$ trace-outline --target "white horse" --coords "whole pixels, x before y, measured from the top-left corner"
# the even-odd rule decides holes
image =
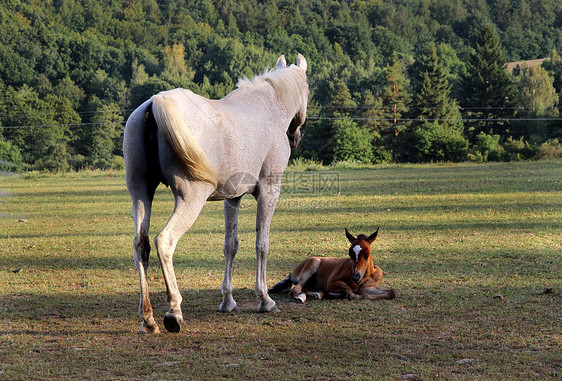
[[[178,289],[172,261],[173,253],[180,238],[193,224],[207,200],[224,200],[225,228],[224,254],[225,258],[225,271],[221,289],[223,300],[219,308],[223,313],[236,310],[236,303],[232,296],[232,272],[233,260],[238,249],[238,214],[241,197],[249,192],[257,199],[256,242],[257,263],[255,292],[260,300],[259,312],[278,311],[275,302],[269,297],[266,282],[266,264],[269,245],[270,225],[279,196],[281,176],[287,165],[292,147],[296,147],[300,138],[300,127],[305,121],[309,89],[306,74],[307,64],[305,58],[299,54],[296,65],[287,66],[284,56],[279,57],[276,69],[251,79],[240,79],[235,90],[220,100],[209,100],[185,89],[177,89],[160,93],[145,102],[131,114],[126,123],[123,147],[126,169],[126,183],[132,202],[135,229],[134,246],[134,258],[140,280],[140,295],[139,314],[142,320],[142,331],[149,333],[159,333],[159,328],[154,318],[148,290],[147,271],[150,250],[149,225],[152,202],[156,188],[161,183],[168,185],[175,196],[175,208],[168,222],[154,240],[166,285],[169,308],[163,319],[167,331],[178,332],[183,319],[181,308],[182,297]]]

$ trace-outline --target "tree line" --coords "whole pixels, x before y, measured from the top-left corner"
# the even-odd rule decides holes
[[[308,116],[301,143],[294,156],[326,163],[345,160],[369,163],[398,162],[518,160],[540,157],[561,157],[562,123],[559,114],[559,100],[562,93],[562,4],[556,0],[422,0],[418,1],[380,0],[250,0],[242,2],[231,0],[8,0],[0,3],[0,165],[3,169],[63,171],[84,168],[120,168],[123,164],[121,147],[124,122],[133,109],[157,92],[182,86],[209,98],[220,98],[235,88],[236,79],[262,71],[284,53],[291,62],[300,51],[310,64],[309,79],[311,86]],[[506,62],[547,58],[541,65],[516,67],[511,73],[505,69]]]

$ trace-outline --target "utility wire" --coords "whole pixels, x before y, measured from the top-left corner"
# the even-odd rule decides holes
[[[405,122],[419,122],[423,121],[432,122],[447,122],[451,121],[474,122],[496,122],[519,121],[555,121],[562,120],[562,117],[557,118],[553,117],[533,118],[451,118],[443,119],[437,118],[433,119],[419,118],[380,118],[358,117],[334,117],[308,116],[307,119],[312,120],[332,121],[337,120],[370,121],[391,121],[396,123]],[[117,121],[115,122],[101,122],[58,124],[32,125],[0,126],[0,129],[13,129],[36,128],[63,127],[64,126],[69,127],[92,126],[102,125],[125,124],[127,121]]]
[[[103,125],[120,124],[124,124],[125,122],[126,121],[121,121],[119,122],[101,122],[81,123],[59,124],[36,125],[31,125],[9,126],[0,126],[0,129],[10,129],[31,128],[40,128],[57,127],[66,126],[71,127],[84,126]]]

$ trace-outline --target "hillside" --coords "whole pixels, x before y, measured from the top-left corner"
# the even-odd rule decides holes
[[[482,1],[444,0],[412,1],[263,1],[201,0],[195,1],[119,0],[97,1],[91,0],[23,1],[13,0],[0,4],[0,159],[14,162],[13,169],[67,170],[71,168],[120,166],[123,123],[131,110],[158,91],[181,86],[215,99],[233,90],[237,79],[271,67],[281,53],[293,62],[298,51],[307,57],[310,69],[311,96],[309,114],[302,145],[295,155],[327,162],[344,159],[357,160],[356,152],[338,153],[336,133],[343,128],[346,136],[365,141],[370,147],[367,161],[489,160],[533,156],[546,140],[556,150],[554,139],[561,137],[557,98],[562,86],[562,68],[557,52],[562,49],[562,4],[556,0]],[[540,98],[549,100],[538,105],[535,98],[514,97],[504,104],[470,102],[466,77],[476,77],[468,65],[478,52],[477,41],[485,25],[491,25],[504,55],[501,63],[555,56],[544,73],[526,73],[539,81],[525,80],[525,73],[509,78],[519,94],[525,93],[523,86],[541,86]],[[436,62],[445,78],[446,98],[438,107],[460,109],[453,114],[420,115],[416,110],[427,106],[416,100],[432,49],[436,49]],[[519,114],[473,115],[467,110],[474,107],[518,110]],[[505,119],[501,128],[483,128],[466,124],[466,120]],[[491,154],[494,144],[504,146],[511,136],[517,155]],[[384,94],[398,86],[403,90],[402,102]],[[532,119],[534,125],[511,123],[514,118]],[[446,118],[460,121],[453,126],[441,123]],[[341,116],[349,122],[342,127],[336,122]],[[423,121],[435,120],[431,127]],[[479,131],[487,135],[477,139]],[[397,105],[404,110],[397,115]]]

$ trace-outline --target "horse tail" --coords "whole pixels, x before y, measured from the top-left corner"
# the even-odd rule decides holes
[[[291,274],[284,279],[273,286],[269,291],[269,293],[279,294],[288,289],[293,285],[293,283],[291,279]]]
[[[216,172],[213,167],[208,158],[199,145],[194,136],[181,116],[174,99],[157,94],[152,97],[152,112],[159,128],[177,156],[180,160],[187,168],[193,178],[197,181],[207,182],[216,187],[218,182]]]

